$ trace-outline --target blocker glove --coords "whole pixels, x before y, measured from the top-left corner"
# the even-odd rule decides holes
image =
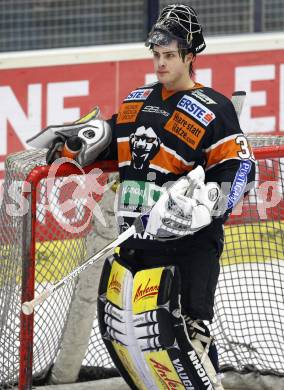
[[[160,198],[150,211],[147,225],[145,231],[156,238],[161,240],[176,239],[184,236],[193,234],[211,223],[213,210],[220,198],[221,191],[219,185],[213,182],[204,184],[205,174],[202,167],[198,166],[186,176],[179,179],[168,189],[164,192]]]

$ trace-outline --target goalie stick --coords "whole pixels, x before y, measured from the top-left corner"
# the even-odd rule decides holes
[[[44,301],[56,291],[68,283],[75,278],[82,272],[87,268],[95,263],[103,256],[114,250],[118,246],[125,241],[135,233],[142,233],[144,230],[144,226],[142,222],[142,216],[138,216],[135,220],[132,226],[119,235],[117,239],[114,240],[88,259],[82,264],[76,268],[57,283],[48,288],[42,293],[36,296],[33,300],[24,302],[22,305],[22,310],[24,314],[28,315],[32,314],[34,308],[40,304]]]
[[[94,264],[103,256],[111,252],[118,246],[129,238],[136,233],[142,233],[144,230],[144,226],[142,220],[142,216],[138,216],[135,220],[132,226],[119,235],[117,239],[114,240],[94,255],[89,258],[82,264],[76,268],[62,279],[47,289],[30,301],[27,301],[22,304],[22,311],[25,315],[29,315],[33,313],[35,307],[43,302],[52,295],[59,289],[74,279],[82,272],[89,267]],[[232,95],[231,100],[236,112],[239,119],[241,113],[244,102],[246,96],[246,92],[242,91],[235,91]]]
[[[244,91],[236,91],[234,92],[233,92],[231,100],[237,114],[239,120],[241,114],[244,102],[246,96],[246,92]]]

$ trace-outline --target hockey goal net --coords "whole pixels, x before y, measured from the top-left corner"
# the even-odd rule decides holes
[[[90,254],[88,242],[96,242],[97,237],[93,232],[94,222],[85,195],[74,197],[75,189],[85,185],[86,176],[93,175],[93,180],[99,183],[97,187],[92,187],[91,198],[98,202],[105,195],[101,188],[107,188],[108,173],[116,169],[114,164],[103,162],[87,169],[83,172],[72,164],[64,164],[56,172],[55,179],[49,177],[49,169],[45,162],[45,151],[27,151],[8,156],[5,169],[6,175],[1,191],[0,228],[0,388],[9,388],[18,382],[20,390],[30,389],[33,379],[46,377],[60,350],[64,331],[67,325],[71,305],[76,288],[76,282],[72,281],[36,309],[33,315],[28,316],[21,314],[21,302],[30,300],[50,284],[59,281]],[[282,320],[284,314],[283,295],[284,252],[283,248],[284,204],[283,197],[284,175],[284,137],[259,137],[250,137],[257,161],[256,187],[236,209],[225,229],[225,248],[222,256],[221,271],[216,296],[214,321],[211,328],[217,342],[222,368],[247,369],[284,375],[283,337]],[[95,314],[82,366],[104,368],[113,366],[99,334]],[[62,212],[62,206],[71,199],[73,204]]]

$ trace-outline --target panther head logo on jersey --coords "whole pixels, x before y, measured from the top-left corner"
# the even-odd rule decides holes
[[[134,169],[143,169],[148,162],[158,153],[160,146],[160,140],[154,131],[152,127],[146,129],[145,126],[140,126],[135,132],[131,134],[129,140],[132,159],[131,165],[132,165]]]

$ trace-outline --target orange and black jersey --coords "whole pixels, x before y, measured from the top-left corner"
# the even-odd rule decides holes
[[[236,113],[231,101],[221,94],[210,88],[197,84],[193,89],[172,93],[165,90],[160,83],[156,83],[135,89],[126,97],[120,107],[118,114],[113,116],[110,121],[113,131],[113,139],[110,158],[114,158],[118,160],[121,185],[119,212],[118,212],[123,228],[127,228],[138,214],[147,210],[156,202],[164,188],[180,177],[186,174],[198,165],[202,165],[206,173],[206,181],[223,182],[232,182],[231,192],[228,196],[228,209],[231,210],[245,190],[245,184],[254,179],[254,161],[250,147],[240,127]],[[240,183],[242,190],[240,194]]]

